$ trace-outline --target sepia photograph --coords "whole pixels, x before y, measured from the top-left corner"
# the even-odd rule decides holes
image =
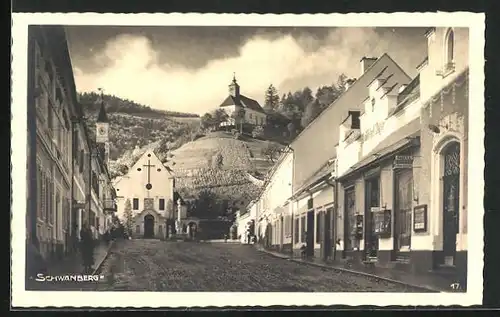
[[[20,234],[12,238],[20,297],[51,295],[50,306],[67,306],[65,294],[73,294],[71,303],[93,296],[108,298],[102,305],[131,306],[142,293],[184,293],[232,295],[215,300],[206,298],[206,305],[232,305],[238,293],[247,293],[246,305],[262,304],[257,295],[274,304],[273,296],[289,297],[288,306],[297,304],[289,294],[309,294],[324,302],[335,300],[387,295],[381,303],[398,305],[396,294],[412,293],[406,302],[417,306],[421,294],[428,304],[441,305],[440,296],[454,296],[452,304],[468,304],[466,294],[478,302],[482,292],[482,252],[483,116],[471,112],[483,112],[484,15],[466,14],[467,19],[445,13],[422,16],[421,23],[404,24],[405,15],[381,14],[350,26],[351,17],[324,23],[271,23],[273,16],[238,21],[234,15],[213,15],[204,22],[203,15],[175,15],[166,25],[156,24],[152,14],[141,19],[117,15],[117,20],[62,14],[20,15],[17,26],[24,31],[12,36],[24,55],[13,54],[13,80],[20,97],[13,97],[19,133],[13,135],[13,156],[18,155],[27,164],[13,169],[14,200],[12,228]]]

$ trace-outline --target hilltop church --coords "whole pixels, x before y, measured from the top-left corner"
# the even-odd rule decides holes
[[[225,100],[221,103],[219,107],[223,109],[229,116],[229,121],[221,123],[221,126],[231,126],[235,124],[235,120],[230,116],[239,108],[243,108],[245,111],[245,115],[244,122],[248,124],[256,126],[256,125],[265,126],[266,122],[267,114],[261,106],[257,101],[246,96],[240,93],[240,87],[236,79],[233,75],[233,79],[229,86],[229,94]]]
[[[123,223],[127,223],[127,218],[131,216],[132,222],[132,238],[153,238],[162,239],[167,237],[175,230],[173,220],[178,218],[187,219],[187,208],[183,202],[182,198],[175,192],[175,178],[171,171],[163,165],[159,158],[152,151],[147,150],[129,170],[127,174],[117,179],[114,185],[117,192],[117,215]]]

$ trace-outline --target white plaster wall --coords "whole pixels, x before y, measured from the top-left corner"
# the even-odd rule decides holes
[[[340,144],[337,156],[337,175],[342,175],[352,166],[359,161],[360,157],[361,149],[361,144],[359,141],[355,141],[347,146],[345,143]]]
[[[244,108],[245,110],[245,121],[246,123],[250,123],[256,125],[265,125],[266,123],[266,119],[267,117],[265,113],[262,113],[248,108]],[[223,107],[224,111],[228,114],[230,118],[237,106],[235,105],[229,105]]]
[[[168,209],[167,205],[169,201],[173,201],[173,183],[174,179],[161,162],[151,151],[147,151],[129,170],[128,174],[120,179],[115,185],[119,197],[117,200],[117,216],[123,220],[125,203],[127,197],[133,206],[133,198],[139,198],[139,210],[132,210],[134,215],[142,211],[144,207],[144,198],[155,198],[154,207],[159,208],[159,198],[165,199],[165,211],[156,210],[162,214]],[[142,165],[148,164],[148,158],[151,164],[156,166],[151,168],[150,181],[153,186],[149,192],[145,187],[147,180],[147,167]],[[141,172],[136,169],[141,167]],[[151,154],[151,157],[147,157],[147,154]],[[160,168],[160,173],[156,170]]]
[[[399,129],[405,126],[412,121],[419,118],[420,114],[421,104],[419,100],[416,100],[406,107],[406,108],[395,115],[381,119],[378,117],[372,121],[383,122],[383,128],[380,134],[372,136],[372,137],[364,141],[362,147],[362,156],[366,155],[371,151],[381,142],[386,138]],[[364,122],[360,123],[363,127]]]
[[[469,46],[469,32],[468,28],[451,28],[454,32],[455,43],[454,48],[455,56],[454,60],[455,66],[455,71],[447,76],[443,77],[437,74],[437,71],[442,70],[445,62],[445,36],[450,28],[439,27],[428,36],[428,64],[422,68],[420,73],[421,79],[421,100],[427,100],[434,95],[439,92],[441,88],[454,80],[457,75],[469,65],[469,49],[475,49]]]

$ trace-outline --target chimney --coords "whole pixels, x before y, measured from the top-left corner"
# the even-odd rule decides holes
[[[377,58],[369,57],[364,57],[360,59],[361,67],[361,75],[363,75],[370,66],[374,64],[377,60]]]

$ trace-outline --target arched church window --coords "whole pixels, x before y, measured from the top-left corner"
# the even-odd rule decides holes
[[[446,63],[449,64],[453,63],[454,59],[454,33],[452,29],[451,29],[447,31],[445,43],[446,43]]]

